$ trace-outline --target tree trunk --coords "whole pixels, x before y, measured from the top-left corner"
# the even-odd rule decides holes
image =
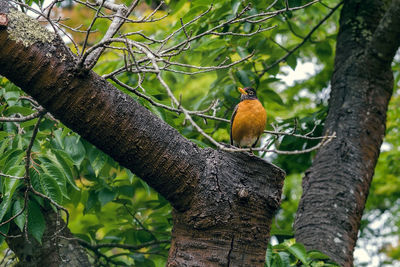
[[[325,133],[336,132],[337,138],[319,150],[311,167],[307,170],[303,179],[303,192],[294,223],[296,240],[305,244],[308,249],[318,249],[325,253],[342,266],[353,266],[353,254],[362,215],[385,131],[386,112],[393,88],[393,76],[391,68],[391,62],[400,43],[400,0],[392,1],[392,6],[388,8],[380,1],[370,0],[368,1],[345,1],[341,14],[340,27],[337,43],[334,74],[332,78],[329,111],[325,124]]]
[[[168,261],[169,266],[263,266],[269,235],[271,219],[279,205],[284,176],[284,172],[277,167],[248,153],[227,153],[210,149],[201,149],[183,137],[178,132],[138,103],[93,72],[82,73],[76,66],[76,59],[56,36],[48,36],[44,29],[37,26],[31,27],[39,30],[27,42],[23,39],[28,34],[18,32],[16,25],[22,21],[24,26],[33,21],[20,14],[11,16],[7,27],[0,28],[0,73],[19,86],[62,122],[80,135],[139,176],[168,200],[174,208],[172,244]],[[7,13],[7,10],[1,10],[0,4],[0,12]]]
[[[284,172],[278,168],[255,156],[250,156],[246,153],[234,154],[207,149],[207,166],[202,176],[190,209],[184,212],[174,211],[173,216],[174,222],[172,235],[173,239],[169,255],[168,266],[263,266],[267,244],[268,244],[271,220],[280,203],[281,191],[283,184]]]
[[[64,221],[49,207],[45,210],[42,210],[46,223],[46,230],[43,236],[41,245],[31,235],[29,238],[29,243],[26,239],[25,236],[15,224],[11,224],[9,235],[22,235],[21,237],[15,238],[7,238],[6,241],[10,249],[15,253],[19,260],[19,263],[15,266],[28,267],[44,266],[49,267],[75,267],[90,266],[87,254],[84,248],[79,245],[77,241],[67,239],[74,237],[66,226]]]

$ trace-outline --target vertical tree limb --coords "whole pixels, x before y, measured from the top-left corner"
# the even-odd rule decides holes
[[[393,75],[389,64],[398,48],[400,39],[399,33],[398,0],[393,1],[392,8],[386,8],[382,1],[370,0],[368,1],[345,1],[341,14],[335,62],[335,70],[331,81],[332,88],[329,104],[329,112],[325,124],[325,132],[337,131],[337,138],[319,150],[311,167],[307,170],[303,179],[303,192],[294,223],[296,240],[305,244],[307,248],[321,250],[342,266],[353,266],[353,254],[362,215],[385,131],[386,113],[393,88]],[[382,39],[392,44],[381,44]],[[376,49],[385,49],[378,53]]]

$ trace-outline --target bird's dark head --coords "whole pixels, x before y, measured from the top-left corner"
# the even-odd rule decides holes
[[[239,87],[238,90],[240,91],[241,95],[241,101],[246,100],[258,99],[257,98],[257,97],[255,89],[251,87],[247,87],[243,89]]]

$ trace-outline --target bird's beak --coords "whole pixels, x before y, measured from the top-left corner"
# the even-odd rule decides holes
[[[247,92],[243,89],[239,87],[238,90],[239,90],[241,94],[247,95]]]

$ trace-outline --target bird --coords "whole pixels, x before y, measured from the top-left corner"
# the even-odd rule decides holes
[[[265,128],[266,123],[267,119],[267,114],[265,109],[257,97],[255,89],[251,87],[247,87],[243,89],[239,87],[238,89],[241,94],[240,101],[236,106],[234,110],[231,118],[231,122],[230,141],[232,146],[234,145],[241,148],[248,147],[252,148],[256,145],[259,139]]]

